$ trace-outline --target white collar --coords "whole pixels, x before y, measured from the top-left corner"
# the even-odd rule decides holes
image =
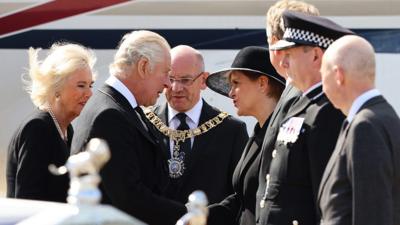
[[[302,96],[305,96],[312,91],[322,85],[322,82],[319,82],[313,85],[305,91],[303,92]]]
[[[203,105],[203,102],[201,98],[200,98],[198,102],[189,110],[184,113],[191,119],[191,120],[195,125],[196,123],[196,128],[199,123],[200,116]],[[171,121],[179,112],[174,109],[168,104],[168,121],[170,125],[171,123]]]
[[[115,89],[126,98],[132,107],[132,108],[136,108],[138,105],[136,100],[132,92],[116,77],[112,75],[110,75],[108,79],[104,82]]]
[[[357,113],[364,103],[371,99],[372,98],[377,96],[381,94],[380,93],[377,89],[371,89],[358,96],[353,102],[348,114],[347,119],[348,122],[350,123],[354,118]]]

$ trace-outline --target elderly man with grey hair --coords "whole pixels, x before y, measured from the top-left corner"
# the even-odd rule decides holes
[[[141,30],[129,33],[124,36],[110,67],[110,76],[102,87],[96,91],[81,114],[81,118],[77,121],[76,134],[72,144],[73,151],[81,151],[91,138],[102,138],[108,142],[111,152],[111,158],[100,173],[102,180],[100,187],[103,194],[102,203],[110,204],[149,224],[175,224],[176,220],[186,211],[185,205],[161,197],[164,192],[163,188],[167,186],[168,179],[164,155],[159,148],[160,144],[155,137],[152,125],[148,123],[140,106],[154,105],[160,93],[166,88],[170,86],[168,75],[171,67],[170,46],[164,38],[153,32]]]

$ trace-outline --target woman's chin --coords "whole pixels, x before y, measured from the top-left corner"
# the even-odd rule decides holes
[[[73,119],[75,119],[79,116],[82,111],[82,109],[78,109],[80,110],[75,110],[75,111],[70,113],[71,117],[73,117]]]

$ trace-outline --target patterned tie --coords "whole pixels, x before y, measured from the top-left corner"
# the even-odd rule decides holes
[[[185,113],[178,113],[176,116],[180,122],[179,127],[178,125],[177,130],[186,130],[190,129],[187,123],[186,122],[186,117],[187,117]],[[190,151],[191,147],[191,140],[192,139],[188,138],[183,141],[185,142],[180,142],[180,152],[188,153]]]

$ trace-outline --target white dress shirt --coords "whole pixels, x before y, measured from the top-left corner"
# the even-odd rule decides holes
[[[372,89],[365,92],[356,98],[352,104],[352,105],[349,111],[347,118],[346,118],[349,123],[353,120],[355,116],[364,103],[365,103],[372,98],[380,95],[380,92],[376,89]]]
[[[307,94],[311,92],[322,85],[322,82],[319,82],[313,85],[308,89],[302,93],[302,95],[303,97],[307,95]],[[317,95],[312,98],[315,99],[322,95],[324,93],[322,92]]]
[[[186,116],[186,122],[188,125],[190,129],[192,129],[198,127],[203,103],[202,99],[200,99],[194,106],[193,108],[188,111],[185,112]],[[180,123],[179,119],[175,117],[179,112],[175,110],[168,104],[168,123],[170,128],[176,130]],[[173,140],[170,139],[170,152],[172,156],[172,154],[174,145]],[[194,138],[191,138],[191,146],[193,146],[193,144]]]
[[[137,102],[133,94],[132,93],[119,79],[112,75],[110,75],[108,79],[104,82],[115,89],[126,98],[134,110],[138,105]]]

